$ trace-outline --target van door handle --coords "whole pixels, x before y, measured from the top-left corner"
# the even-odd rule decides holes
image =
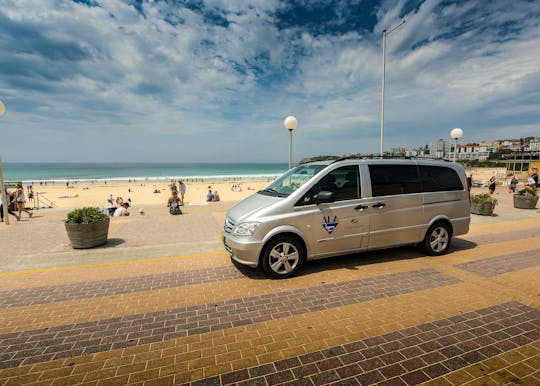
[[[385,204],[381,202],[379,202],[375,204],[371,207],[381,209],[386,206],[385,205]]]
[[[364,205],[359,205],[357,206],[353,209],[360,211],[362,211],[368,208],[368,206]]]

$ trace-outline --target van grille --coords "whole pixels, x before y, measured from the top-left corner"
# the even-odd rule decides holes
[[[229,217],[228,216],[225,220],[224,227],[224,232],[227,233],[231,233],[233,229],[235,224],[234,224],[233,220]]]

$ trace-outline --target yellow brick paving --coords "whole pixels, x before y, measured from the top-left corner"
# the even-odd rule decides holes
[[[334,283],[429,267],[463,280],[458,284],[345,306],[326,311],[316,312],[162,342],[25,366],[0,371],[0,384],[51,384],[53,380],[59,384],[153,384],[176,384],[271,362],[281,359],[358,340],[512,300],[540,309],[540,269],[534,267],[489,278],[485,278],[452,266],[461,263],[531,248],[535,246],[532,240],[517,240],[479,246],[473,249],[458,251],[446,256],[434,258],[426,257],[386,262],[318,272],[284,281],[242,279],[152,291],[5,309],[0,310],[2,333],[94,320],[264,294],[319,285],[323,283]],[[536,342],[443,376],[429,383],[434,385],[485,384],[500,384],[516,377],[524,384],[539,382],[538,368],[540,344]],[[218,254],[212,258],[168,259],[153,264],[146,262],[34,272],[23,275],[16,285],[27,287],[29,282],[39,277],[41,285],[76,283],[92,277],[103,279],[102,270],[109,279],[146,274],[220,266],[228,263],[228,257]],[[485,234],[506,231],[507,227],[497,224],[486,228]],[[1,275],[2,288],[9,288],[9,282],[15,276]]]
[[[92,280],[107,280],[122,277],[136,277],[142,274],[149,275],[171,272],[210,268],[230,264],[230,257],[224,252],[215,252],[195,255],[159,258],[146,260],[106,263],[74,267],[64,267],[15,272],[0,273],[0,292],[16,288],[29,288],[53,285],[62,285],[85,282]]]
[[[97,366],[103,365],[102,369],[87,373],[88,379],[110,375],[113,371],[105,371],[107,359],[116,368],[116,375],[128,371],[134,373],[133,380],[144,372],[151,360],[160,359],[157,363],[170,364],[158,367],[158,374],[174,372],[174,382],[179,383],[214,375],[216,371],[224,372],[276,361],[280,359],[385,333],[465,312],[511,300],[512,297],[487,291],[482,295],[470,295],[480,290],[474,285],[463,283],[404,295],[337,308],[331,312],[324,311],[179,339],[169,342],[146,345],[71,359],[49,362],[50,367],[43,364],[19,367],[15,373],[28,377],[36,372],[43,373],[43,368],[62,368],[67,366],[76,368],[75,364],[93,363]],[[13,375],[12,370],[0,371],[0,379],[6,374]],[[14,383],[22,379],[13,379]],[[439,299],[434,304],[433,299]]]
[[[362,265],[362,256],[356,257],[359,265],[355,270],[344,269],[322,271],[284,281],[243,279],[201,284],[94,298],[0,309],[0,333],[6,333],[116,317],[207,303],[261,295],[319,285],[323,283],[334,283],[419,269],[429,267],[462,279],[485,281],[477,275],[464,270],[452,267],[452,265],[516,251],[515,248],[521,248],[524,252],[523,244],[535,248],[534,242],[518,240],[480,246],[474,249],[458,251],[442,257],[430,257],[391,261],[379,264]],[[180,271],[177,260],[174,265],[167,265],[171,271]],[[192,269],[192,258],[186,261],[185,270]],[[526,285],[535,285],[536,280],[529,280]],[[141,263],[140,269],[145,269],[147,263]],[[64,275],[56,270],[55,277]],[[130,267],[130,276],[134,271],[134,267]],[[121,272],[116,272],[116,277],[121,277]],[[124,263],[117,268],[124,269]],[[70,271],[66,271],[65,275],[71,275]]]

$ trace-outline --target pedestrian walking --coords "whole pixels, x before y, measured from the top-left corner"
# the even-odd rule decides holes
[[[16,185],[16,188],[14,200],[17,206],[17,207],[20,219],[22,216],[22,211],[26,212],[29,216],[31,218],[33,214],[25,208],[26,199],[25,198],[24,190],[21,184],[20,183]]]
[[[11,209],[14,209],[11,202],[13,195],[7,191],[7,188],[5,192],[6,194],[6,198],[8,202],[7,204],[8,214],[12,215],[12,216],[16,217],[17,221],[20,221],[20,216],[19,216]],[[4,203],[0,202],[0,222],[4,222],[4,206],[3,208]],[[0,200],[1,200],[1,194],[0,196]]]

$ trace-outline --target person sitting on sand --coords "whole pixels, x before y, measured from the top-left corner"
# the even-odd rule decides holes
[[[213,194],[211,189],[210,188],[207,194],[207,202],[212,202],[214,199],[214,194]]]
[[[220,201],[220,197],[218,192],[216,189],[213,194],[213,196],[212,201],[214,202],[218,202]]]
[[[128,202],[123,202],[122,206],[117,208],[114,213],[112,217],[128,216],[131,214],[128,212],[129,204]]]
[[[172,196],[168,199],[167,204],[168,208],[169,206],[169,213],[173,215],[183,214],[182,213],[180,207],[180,203],[181,201],[178,195],[177,191],[172,191]]]

